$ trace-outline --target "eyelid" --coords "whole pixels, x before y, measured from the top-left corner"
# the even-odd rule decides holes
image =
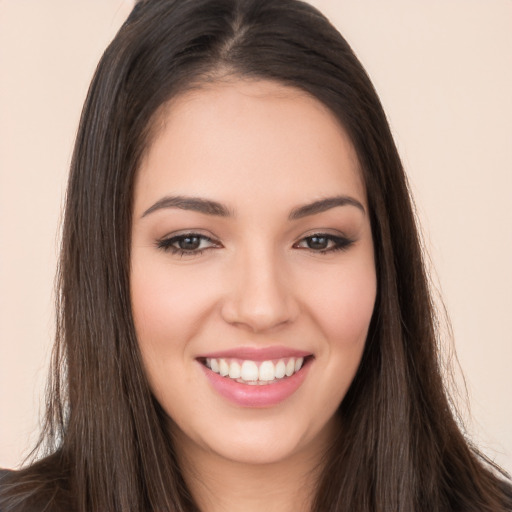
[[[159,239],[168,239],[178,237],[187,236],[187,235],[191,236],[195,235],[196,236],[203,236],[207,238],[210,238],[215,241],[218,237],[208,230],[201,228],[195,227],[189,228],[179,229],[175,231],[168,232]]]
[[[155,244],[157,248],[165,252],[169,252],[183,256],[193,256],[202,254],[206,250],[222,247],[222,244],[214,237],[209,234],[206,234],[198,229],[188,229],[168,234],[158,239]],[[188,237],[198,238],[202,241],[206,241],[210,243],[210,247],[197,248],[188,250],[173,246],[175,243]]]
[[[339,238],[346,239],[353,239],[353,237],[342,231],[336,229],[328,228],[311,229],[303,233],[298,237],[294,243],[294,245],[305,239],[316,236],[319,237]]]
[[[201,254],[206,250],[223,247],[222,243],[215,238],[218,238],[205,233],[198,229],[188,229],[168,234],[161,238],[156,240],[155,244],[158,249],[183,256],[196,256]],[[294,242],[292,247],[301,250],[306,250],[318,254],[325,254],[348,249],[356,240],[338,231],[334,233],[324,230],[315,230],[304,234]],[[184,249],[173,245],[186,238],[196,238],[200,240],[198,247],[190,249]],[[314,237],[327,239],[327,247],[323,248],[304,247],[300,245],[308,242],[308,239],[316,238]],[[207,247],[200,247],[205,241],[210,245]]]
[[[339,232],[333,233],[326,230],[317,230],[302,235],[293,245],[294,248],[311,252],[315,254],[326,254],[346,250],[357,240]],[[326,238],[330,242],[334,242],[334,244],[323,249],[314,249],[310,247],[300,247],[299,245],[314,237],[321,238]]]

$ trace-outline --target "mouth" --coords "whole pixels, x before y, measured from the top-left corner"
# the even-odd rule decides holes
[[[282,353],[280,357],[274,352],[257,351],[257,352],[238,351],[219,353],[197,358],[204,373],[212,388],[221,396],[237,406],[258,408],[275,406],[289,398],[299,389],[306,378],[314,359],[313,354],[301,352],[292,352]]]
[[[309,356],[291,357],[265,360],[261,361],[248,359],[230,358],[226,357],[222,358],[212,357],[200,358],[199,361],[211,371],[221,376],[235,381],[241,384],[252,385],[268,385],[275,384],[284,379],[290,378],[302,369],[302,367],[314,356],[310,355]]]

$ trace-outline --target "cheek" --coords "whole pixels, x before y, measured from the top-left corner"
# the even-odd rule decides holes
[[[191,378],[190,366],[193,359],[189,356],[193,347],[193,341],[201,326],[201,316],[205,311],[197,305],[211,302],[212,292],[202,279],[189,279],[185,268],[179,272],[172,268],[161,258],[149,256],[142,250],[134,249],[132,256],[131,281],[131,298],[134,321],[138,342],[147,376],[151,388],[157,399],[168,413],[175,412],[172,407],[176,399],[174,391],[189,382]]]
[[[373,259],[366,264],[361,262],[348,266],[342,266],[324,279],[316,280],[314,285],[309,287],[310,309],[325,338],[330,341],[331,349],[342,348],[350,349],[352,347],[362,349],[365,341],[375,302],[377,285]]]
[[[329,303],[331,307],[326,307],[326,313],[325,322],[335,337],[341,341],[345,341],[350,344],[352,342],[357,343],[365,341],[374,306],[376,293],[376,285],[375,281],[367,276],[363,276],[359,279],[356,278],[332,291],[333,300]]]
[[[317,393],[318,406],[323,410],[333,415],[345,396],[354,378],[360,363],[364,349],[375,302],[376,292],[376,278],[374,272],[356,272],[354,268],[352,272],[340,272],[339,279],[332,279],[323,292],[317,289],[313,299],[315,303],[314,316],[326,342],[326,350],[321,352],[318,361],[322,370],[317,386],[323,391]]]
[[[215,301],[215,288],[208,274],[198,276],[196,271],[192,280],[185,266],[179,273],[160,261],[141,266],[135,256],[132,263],[131,288],[132,306],[136,330],[142,350],[149,348],[172,352],[179,348],[184,349],[186,341],[192,338],[201,324],[201,318]]]

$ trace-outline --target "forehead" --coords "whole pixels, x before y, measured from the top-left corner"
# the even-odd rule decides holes
[[[216,199],[235,206],[241,200],[245,204],[271,198],[277,203],[284,206],[331,196],[337,193],[352,194],[365,205],[365,189],[355,151],[344,129],[329,109],[316,99],[299,89],[268,81],[233,80],[206,85],[173,98],[160,112],[154,127],[154,136],[139,169],[135,189],[136,209],[145,207],[139,201],[142,195],[145,203],[166,194],[192,194]]]

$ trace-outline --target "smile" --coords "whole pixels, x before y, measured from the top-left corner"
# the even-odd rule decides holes
[[[261,350],[241,349],[206,355],[197,359],[204,374],[213,390],[219,395],[233,404],[242,407],[262,408],[275,406],[292,397],[302,385],[314,360],[313,354],[300,351],[286,350],[275,348]]]
[[[266,385],[278,382],[280,380],[292,376],[302,368],[304,361],[304,357],[292,357],[284,359],[259,361],[221,358],[206,358],[204,364],[214,372],[222,376],[243,384],[254,385]]]

